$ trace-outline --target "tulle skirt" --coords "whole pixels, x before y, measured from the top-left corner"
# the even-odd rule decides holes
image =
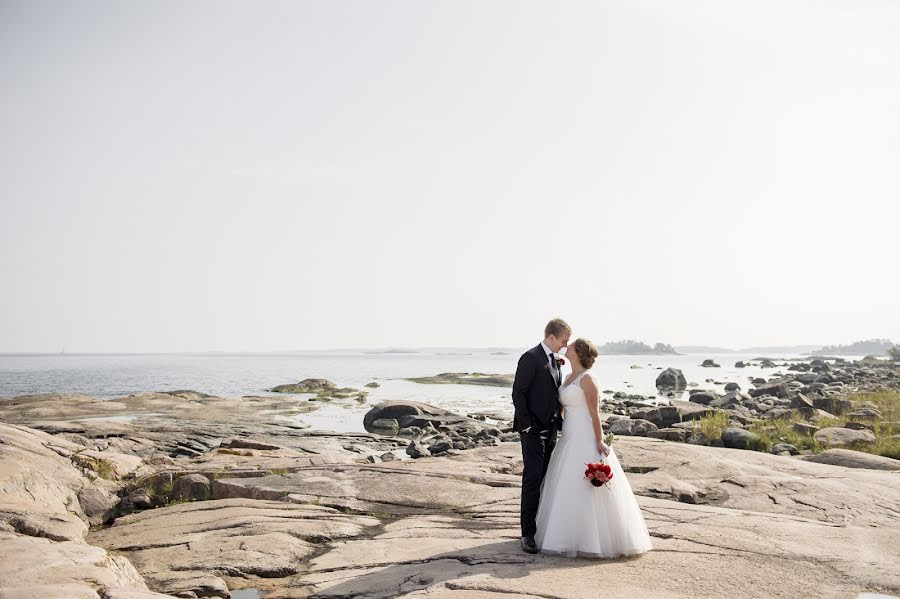
[[[535,541],[542,553],[572,557],[612,558],[644,553],[652,549],[649,532],[631,487],[613,449],[604,460],[611,468],[614,477],[602,487],[595,487],[583,477],[587,463],[599,461],[601,456],[597,450],[588,415],[586,423],[583,418],[567,418],[560,438],[552,454],[542,486],[539,507],[536,519],[537,529]]]

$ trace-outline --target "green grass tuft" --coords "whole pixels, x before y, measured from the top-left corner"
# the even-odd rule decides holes
[[[695,437],[699,434],[703,436],[708,443],[716,439],[720,439],[729,423],[729,417],[727,412],[723,411],[716,411],[709,415],[704,416],[697,420],[692,428],[692,433]]]

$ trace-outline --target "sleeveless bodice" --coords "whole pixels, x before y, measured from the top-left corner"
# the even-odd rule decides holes
[[[582,409],[588,411],[585,393],[580,385],[581,379],[586,375],[588,371],[584,371],[575,377],[572,382],[560,388],[560,395],[559,402],[565,409],[565,411]]]

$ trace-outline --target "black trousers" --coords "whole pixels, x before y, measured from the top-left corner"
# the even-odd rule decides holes
[[[546,440],[542,439],[537,432],[520,433],[520,437],[524,466],[522,480],[520,518],[522,536],[534,536],[536,532],[536,519],[540,498],[541,485],[545,476],[551,455],[556,443],[557,431],[553,429]]]

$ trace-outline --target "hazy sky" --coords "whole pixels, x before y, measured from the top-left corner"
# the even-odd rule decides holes
[[[548,318],[559,314],[589,338],[728,345],[837,343],[872,337],[900,338],[900,35],[900,3],[895,0],[617,0],[584,2],[462,1],[79,1],[0,0],[0,351],[241,351],[420,345],[523,346],[536,343]]]

